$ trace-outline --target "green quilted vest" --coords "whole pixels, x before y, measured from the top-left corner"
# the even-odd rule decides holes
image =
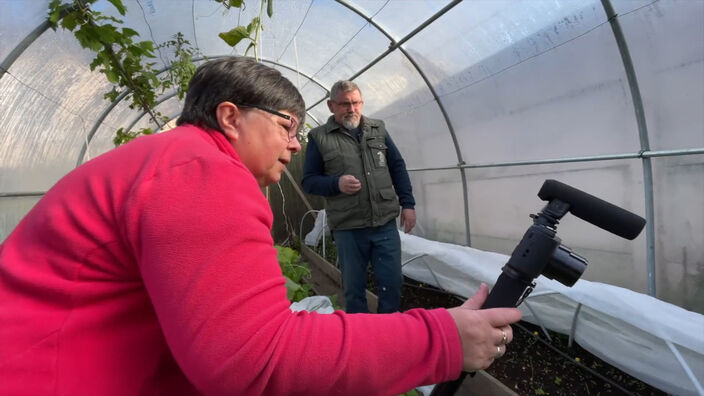
[[[393,186],[386,158],[386,146],[385,141],[387,133],[383,121],[361,117],[361,137],[359,142],[350,135],[345,128],[336,123],[331,116],[326,124],[311,130],[309,136],[313,138],[317,144],[324,164],[324,174],[333,176],[352,175],[361,181],[361,190],[352,195],[341,193],[335,196],[325,197],[328,222],[331,230],[342,230],[380,226],[397,217],[400,212],[399,202]]]

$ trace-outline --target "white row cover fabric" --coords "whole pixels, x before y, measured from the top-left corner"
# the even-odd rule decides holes
[[[296,312],[302,311],[315,312],[323,314],[329,314],[334,312],[334,308],[332,303],[328,296],[312,296],[304,298],[302,301],[292,303],[290,306],[291,311]]]
[[[575,341],[596,356],[629,374],[666,392],[677,395],[704,395],[704,315],[689,311],[646,295],[616,286],[581,279],[571,288],[540,275],[532,293],[519,307],[527,321],[567,335],[573,331]],[[401,232],[404,275],[414,279],[443,289],[461,296],[468,297],[475,293],[482,282],[493,286],[509,256],[456,245],[428,240]],[[573,318],[578,314],[573,330]]]

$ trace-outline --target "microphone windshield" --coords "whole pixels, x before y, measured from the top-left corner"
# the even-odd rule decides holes
[[[538,194],[539,198],[545,201],[549,201],[553,199],[558,199],[571,205],[569,211],[576,216],[594,225],[624,238],[631,240],[637,237],[644,227],[646,220],[639,216],[617,206],[570,186],[555,180],[547,179],[544,183]]]

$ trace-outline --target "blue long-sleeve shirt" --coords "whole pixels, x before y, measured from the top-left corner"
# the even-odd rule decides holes
[[[318,147],[314,139],[310,138],[308,142],[306,150],[306,155],[304,163],[303,176],[301,183],[304,191],[310,194],[325,196],[333,196],[341,193],[339,186],[339,176],[329,176],[324,174],[324,163]],[[390,137],[387,133],[385,141],[387,147],[386,156],[388,167],[394,188],[399,198],[400,205],[405,209],[413,209],[415,205],[415,201],[412,192],[412,187],[405,163],[398,149]]]

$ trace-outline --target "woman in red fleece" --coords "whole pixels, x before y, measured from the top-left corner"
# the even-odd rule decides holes
[[[419,385],[455,379],[461,371],[483,369],[504,352],[513,335],[509,324],[521,319],[517,309],[478,310],[487,294],[486,285],[462,307],[381,315],[291,312],[270,233],[273,216],[260,188],[278,182],[292,155],[302,149],[296,135],[305,113],[304,102],[295,87],[275,70],[247,58],[233,57],[212,61],[200,66],[190,84],[179,127],[166,133],[143,137],[88,162],[63,177],[34,207],[0,246],[0,395],[266,394],[399,394]]]

